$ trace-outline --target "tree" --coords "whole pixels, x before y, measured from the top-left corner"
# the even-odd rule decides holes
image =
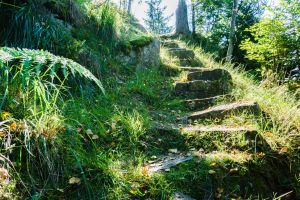
[[[250,36],[242,41],[241,49],[245,50],[248,59],[258,62],[260,65],[259,69],[262,75],[266,75],[270,72],[281,72],[288,71],[298,65],[299,65],[300,51],[300,29],[299,25],[300,21],[300,0],[281,0],[279,6],[269,10],[270,16],[266,17],[246,30],[250,33]]]
[[[156,34],[163,34],[168,33],[172,31],[172,27],[168,26],[168,22],[171,16],[167,16],[167,18],[164,14],[165,9],[166,11],[166,7],[163,7],[161,6],[162,0],[147,0],[146,2],[148,6],[147,17],[147,19],[144,19],[145,22],[149,30]]]
[[[197,5],[195,1],[197,0],[191,0],[191,6],[192,20],[192,34],[195,35],[196,33],[196,7]]]
[[[197,29],[197,34],[195,38],[197,43],[200,44],[203,49],[207,51],[217,55],[217,59],[222,59],[227,56],[228,49],[230,37],[231,24],[232,18],[233,4],[233,0],[192,0],[195,1],[195,21],[196,22],[195,26]],[[250,36],[249,32],[245,31],[249,27],[258,22],[264,11],[264,7],[260,5],[264,5],[266,0],[241,0],[237,5],[238,14],[237,12],[236,14],[235,31],[233,37],[231,37],[233,41],[232,43],[233,51],[231,59],[237,62],[242,62],[247,64],[252,67],[254,63],[245,58],[245,51],[241,50],[239,46],[242,40],[246,37]]]
[[[189,26],[188,21],[188,14],[186,2],[185,0],[179,0],[178,7],[176,11],[176,34],[181,34],[186,35],[190,34]]]
[[[238,4],[238,0],[233,0],[233,4],[231,20],[231,25],[230,29],[229,42],[226,58],[227,61],[231,61],[232,57],[233,50],[234,46],[233,41],[234,43],[234,40],[236,25],[237,10]]]
[[[132,14],[131,13],[132,4],[133,0],[128,0],[128,6],[127,10],[128,14]]]

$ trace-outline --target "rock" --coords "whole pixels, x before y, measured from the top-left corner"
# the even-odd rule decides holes
[[[142,70],[146,68],[155,67],[161,66],[160,65],[160,42],[158,39],[154,39],[150,44],[136,49],[133,49],[128,53],[121,52],[117,57],[117,58],[122,64],[127,65],[135,65],[137,68],[137,70]]]

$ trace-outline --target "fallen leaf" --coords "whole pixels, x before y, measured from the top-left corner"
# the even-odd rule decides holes
[[[174,153],[174,154],[178,153],[178,150],[176,149],[170,149],[168,150],[170,153]]]
[[[93,134],[92,139],[95,140],[99,139],[99,136],[98,135],[94,135]]]
[[[0,167],[0,180],[1,182],[7,180],[7,179],[9,176],[8,170],[2,167],[1,169]]]
[[[69,179],[69,184],[74,185],[75,184],[80,185],[81,183],[81,179],[77,177],[73,177]]]
[[[12,122],[10,125],[10,130],[12,131],[16,131],[17,129],[17,123],[16,122]]]
[[[85,132],[89,135],[93,135],[93,133],[91,129],[89,129]]]

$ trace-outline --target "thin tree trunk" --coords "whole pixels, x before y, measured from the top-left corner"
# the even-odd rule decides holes
[[[195,11],[196,13],[195,9],[196,5],[195,4],[195,0],[192,0],[192,34],[195,35],[196,33],[196,25],[195,14],[196,14]]]
[[[131,15],[132,2],[134,0],[128,0],[128,11],[127,9],[129,15],[130,13]]]
[[[235,35],[236,23],[237,12],[238,0],[233,0],[232,16],[231,19],[231,25],[229,39],[229,43],[227,52],[226,61],[231,61],[233,54],[232,56],[233,52],[234,44],[233,45]]]

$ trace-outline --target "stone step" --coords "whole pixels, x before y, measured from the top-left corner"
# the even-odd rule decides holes
[[[231,75],[227,70],[221,69],[204,69],[194,72],[192,72],[188,73],[187,78],[189,81],[198,80],[211,80],[211,81],[215,80],[232,81],[232,79]]]
[[[194,58],[189,58],[191,59],[179,59],[179,62],[180,66],[187,67],[197,67],[202,65],[202,63]]]
[[[165,133],[176,132],[186,134],[214,133],[218,133],[231,134],[243,132],[250,136],[254,136],[258,134],[257,130],[254,127],[250,126],[236,126],[238,127],[228,126],[215,125],[207,126],[194,126],[190,125],[182,127],[182,126],[173,124],[161,125],[155,124],[155,129],[161,133]]]
[[[189,161],[193,159],[193,156],[190,154],[179,153],[177,149],[169,149],[170,153],[168,155],[164,156],[160,156],[157,158],[156,158],[153,160],[148,161],[147,165],[146,165],[143,167],[148,174],[151,175],[155,173],[166,171],[169,171],[170,169],[171,168],[181,164],[182,163]]]
[[[235,98],[231,95],[217,95],[219,96],[215,96],[206,98],[199,99],[199,98],[194,99],[190,99],[186,100],[183,101],[190,110],[202,109],[206,109],[212,106],[218,102],[218,101],[226,99],[233,99]]]
[[[162,41],[161,45],[162,43],[162,47],[163,46],[167,48],[179,48],[179,46],[176,42],[172,41]]]
[[[172,48],[168,49],[168,50],[171,55],[176,57],[180,59],[193,59],[195,56],[194,52],[191,50],[190,50],[183,48]]]
[[[178,95],[185,96],[191,98],[206,98],[230,93],[232,87],[232,83],[230,81],[226,81],[224,82],[221,80],[208,81],[204,80],[194,80],[196,81],[181,82],[177,82],[175,85],[175,93]]]
[[[255,102],[236,102],[234,103],[221,105],[210,108],[202,111],[194,112],[188,115],[181,119],[186,123],[192,121],[206,119],[214,119],[219,118],[217,119],[222,119],[227,115],[239,112],[247,111],[247,112],[255,114],[259,114],[260,110],[259,105]]]
[[[177,192],[173,194],[172,199],[173,200],[195,200],[195,199],[189,196],[179,192]]]
[[[179,67],[179,70],[182,71],[193,72],[200,71],[204,68],[200,67],[195,67],[197,66],[193,67]]]

